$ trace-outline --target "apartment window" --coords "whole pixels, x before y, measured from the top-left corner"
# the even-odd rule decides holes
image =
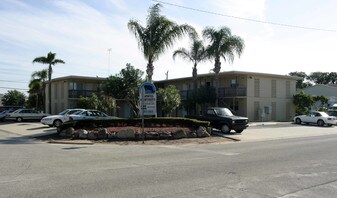
[[[83,83],[75,82],[69,82],[69,90],[83,90]]]
[[[257,101],[255,101],[254,104],[254,119],[255,121],[259,120],[259,113],[260,103]]]
[[[286,81],[286,97],[289,98],[291,97],[290,90],[290,81]]]
[[[255,79],[254,82],[254,97],[260,97],[260,79]]]
[[[291,104],[292,103],[288,102],[286,104],[286,118],[287,120],[290,119],[291,115]]]
[[[271,96],[272,98],[276,98],[276,91],[277,93],[276,86],[276,80],[272,80],[271,83]]]
[[[61,93],[61,99],[64,99],[64,83],[61,83],[61,88],[60,86],[61,91],[60,89]]]
[[[54,90],[54,98],[57,99],[58,97],[58,93],[57,95],[58,89],[58,85],[59,84],[55,83]]]
[[[206,82],[205,85],[206,87],[210,87],[211,86],[211,82]]]
[[[274,120],[275,122],[276,118],[276,102],[272,102],[271,105],[272,109],[271,116],[271,120]]]

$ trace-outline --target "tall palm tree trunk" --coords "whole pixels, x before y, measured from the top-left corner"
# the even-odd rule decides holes
[[[51,81],[52,69],[51,64],[49,64],[48,73],[48,79],[49,83],[48,90],[49,94],[48,97],[49,105],[48,103],[49,112],[47,112],[51,114],[52,110],[51,97],[51,93],[52,95],[51,90]]]
[[[149,60],[147,67],[146,74],[147,72],[147,78],[148,82],[152,82],[152,78],[154,69],[153,62],[152,60]]]
[[[221,65],[220,58],[216,58],[215,61],[214,67],[215,77],[215,82],[216,96],[216,100],[215,105],[218,106],[219,100],[218,95],[219,97],[219,74],[221,69]]]

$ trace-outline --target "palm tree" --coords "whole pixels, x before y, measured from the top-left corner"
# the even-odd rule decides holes
[[[35,105],[37,111],[39,108],[39,95],[41,94],[41,90],[43,85],[42,86],[42,81],[39,79],[32,79],[29,84],[29,94],[31,94],[35,95],[36,98]]]
[[[192,69],[192,75],[195,82],[197,78],[197,66],[198,64],[206,59],[206,51],[202,41],[195,39],[194,38],[189,49],[181,48],[177,50],[174,51],[173,56],[173,60],[178,55],[187,60],[193,63],[194,65]]]
[[[33,63],[37,62],[39,63],[46,64],[50,65],[48,67],[48,81],[49,87],[48,85],[49,99],[48,97],[49,105],[49,113],[51,113],[51,84],[52,70],[52,66],[58,63],[60,63],[64,64],[65,62],[63,60],[59,59],[55,59],[56,53],[49,52],[47,55],[47,57],[38,57],[33,60]]]
[[[195,30],[190,26],[186,24],[182,25],[177,25],[175,22],[171,21],[164,16],[160,15],[161,4],[158,3],[149,8],[149,11],[146,22],[146,26],[144,28],[137,20],[130,20],[128,23],[129,32],[133,33],[138,41],[138,45],[148,63],[146,72],[147,74],[148,81],[152,81],[152,79],[154,68],[153,62],[158,60],[159,56],[164,53],[166,49],[167,49],[173,45],[175,40],[182,37],[185,33],[189,33],[190,36],[195,35]]]
[[[244,40],[238,36],[232,35],[231,32],[230,28],[226,27],[221,27],[221,28],[217,30],[211,27],[208,27],[203,30],[203,34],[204,38],[208,39],[210,42],[209,46],[207,48],[207,53],[209,58],[214,58],[215,64],[214,62],[214,67],[213,71],[215,72],[216,76],[215,75],[216,91],[218,95],[218,75],[221,69],[221,63],[220,59],[223,58],[225,62],[228,61],[226,62],[232,63],[234,60],[235,54],[236,54],[240,57],[244,48]]]
[[[32,77],[31,84],[33,80],[40,80],[38,81],[42,82],[42,86],[40,88],[39,92],[42,96],[42,103],[43,107],[42,108],[45,112],[45,82],[47,79],[48,74],[48,70],[47,69],[43,69],[43,70],[33,72],[31,76]]]

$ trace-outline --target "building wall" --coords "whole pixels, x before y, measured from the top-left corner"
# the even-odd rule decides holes
[[[293,103],[293,97],[296,93],[296,81],[287,79],[275,78],[259,76],[253,76],[252,78],[248,78],[247,89],[247,115],[250,120],[257,121],[268,121],[272,120],[279,121],[290,121],[295,112],[295,107]],[[258,91],[256,85],[259,80],[259,86]],[[276,87],[276,96],[275,94],[275,90],[273,90]],[[276,86],[272,84],[276,82]]]

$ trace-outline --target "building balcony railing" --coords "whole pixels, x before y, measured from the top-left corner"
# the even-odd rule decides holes
[[[226,88],[219,88],[218,93],[219,91],[218,96],[219,98],[230,97],[247,96],[247,89],[243,87],[239,87],[235,88],[228,87]]]
[[[219,88],[218,92],[218,96],[219,98],[234,97],[247,96],[247,88],[242,87],[238,88],[239,87],[235,88],[228,87],[224,88]],[[190,98],[192,95],[192,90],[183,90],[185,91],[180,91],[181,98],[182,100],[186,100]]]
[[[98,91],[96,90],[69,90],[68,93],[68,98],[80,98],[81,96],[84,97],[88,97],[92,96],[93,92],[94,93],[97,95],[98,95]]]
[[[180,91],[181,100],[186,100],[190,98],[192,93],[192,90],[183,90],[185,91]]]

